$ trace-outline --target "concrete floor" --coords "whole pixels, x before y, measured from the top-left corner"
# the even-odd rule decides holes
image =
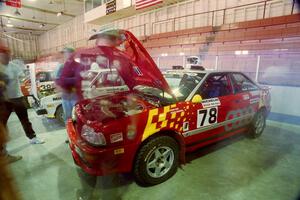
[[[166,182],[156,186],[146,188],[137,185],[130,174],[122,174],[97,178],[86,175],[74,165],[68,146],[64,143],[66,136],[64,127],[57,125],[56,120],[49,120],[36,116],[34,112],[30,110],[30,115],[34,128],[41,138],[45,139],[46,143],[42,145],[29,145],[20,124],[15,115],[11,116],[9,123],[11,141],[8,144],[8,150],[13,154],[23,155],[23,159],[11,165],[11,169],[15,177],[17,186],[24,200],[88,200],[116,200],[120,199],[129,200],[173,200],[178,199],[197,200],[202,199],[235,200],[291,200],[296,199],[300,192],[300,126],[296,126],[270,121],[263,135],[254,141],[242,136],[236,137],[200,150],[188,155],[189,163],[179,169],[176,175]]]

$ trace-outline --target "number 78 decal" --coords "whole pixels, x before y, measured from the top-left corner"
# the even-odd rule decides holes
[[[217,123],[218,109],[217,107],[210,107],[212,108],[201,109],[197,111],[197,128],[206,126]]]

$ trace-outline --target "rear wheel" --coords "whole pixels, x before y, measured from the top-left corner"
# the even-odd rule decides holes
[[[161,183],[165,181],[171,177],[176,173],[178,167],[178,163],[179,149],[178,144],[173,138],[166,136],[160,136],[150,140],[142,146],[137,155],[134,167],[134,174],[136,178],[137,182],[143,185],[153,185]]]
[[[251,138],[256,138],[260,136],[263,132],[266,125],[266,118],[265,113],[263,109],[261,109],[256,113],[252,122],[250,125],[250,127],[249,134]]]
[[[65,122],[64,117],[64,112],[62,106],[61,105],[59,106],[58,107],[55,113],[55,118],[62,124],[66,123]]]

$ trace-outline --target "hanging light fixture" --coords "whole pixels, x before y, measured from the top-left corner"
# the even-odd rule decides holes
[[[61,11],[57,13],[57,17],[61,16],[62,14],[63,16],[63,12]]]
[[[54,4],[52,0],[50,0],[49,3],[50,4]]]
[[[62,11],[61,11],[57,13],[57,17],[59,17],[63,15],[65,10],[66,10],[65,7],[65,1],[63,0],[63,7]]]
[[[41,23],[39,27],[41,28],[45,27],[45,24],[42,23],[42,25]]]
[[[16,15],[21,15],[21,14],[17,8],[14,13]]]

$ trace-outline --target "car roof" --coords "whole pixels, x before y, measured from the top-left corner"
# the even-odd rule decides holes
[[[110,69],[106,68],[104,69],[98,68],[100,69],[91,69],[87,71],[99,73],[102,72],[116,72],[116,69]]]
[[[218,70],[212,69],[200,70],[196,70],[185,69],[181,70],[166,70],[165,73],[191,73],[204,74],[219,73],[243,73],[241,72],[236,71],[224,70]]]

